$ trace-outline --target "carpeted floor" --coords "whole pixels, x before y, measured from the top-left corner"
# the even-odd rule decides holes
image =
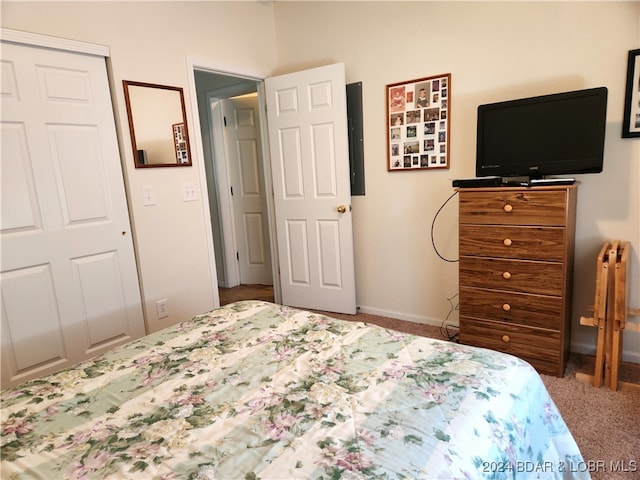
[[[640,389],[611,391],[603,387],[598,389],[575,378],[577,372],[593,373],[589,366],[589,362],[578,355],[572,355],[563,378],[540,375],[574,437],[587,464],[583,467],[588,470],[593,480],[640,480]],[[319,312],[335,318],[372,323],[398,331],[434,338],[446,339],[447,334],[437,327],[363,313],[347,315],[325,312]],[[220,289],[221,305],[244,299],[257,299],[273,301],[273,294],[269,287],[261,286],[250,286],[233,289]],[[621,380],[640,384],[640,368],[628,368],[621,372]]]
[[[239,285],[241,286],[230,288],[219,288],[220,306],[225,305],[237,301],[250,299],[274,302],[274,298],[273,287],[269,285]]]

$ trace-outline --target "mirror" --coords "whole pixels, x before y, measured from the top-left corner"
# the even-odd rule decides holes
[[[186,166],[192,166],[190,151],[183,92],[182,88],[123,80],[124,91],[135,164],[135,168]]]

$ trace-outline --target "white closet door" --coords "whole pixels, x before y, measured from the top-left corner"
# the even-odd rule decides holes
[[[2,248],[0,281],[2,293],[2,386],[6,387],[78,362],[144,334],[144,323],[120,160],[104,57],[2,42],[1,196],[0,237]]]

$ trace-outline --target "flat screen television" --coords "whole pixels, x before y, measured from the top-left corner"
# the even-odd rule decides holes
[[[601,172],[603,168],[603,157],[606,119],[607,87],[595,88],[520,99],[482,105],[478,107],[476,177],[496,176],[501,177],[528,177],[532,179],[542,179],[550,175],[569,175]]]

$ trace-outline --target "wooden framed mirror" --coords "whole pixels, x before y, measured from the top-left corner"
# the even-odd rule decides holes
[[[183,90],[182,88],[133,81],[123,80],[123,84],[129,125],[135,164],[136,168],[192,166]]]

